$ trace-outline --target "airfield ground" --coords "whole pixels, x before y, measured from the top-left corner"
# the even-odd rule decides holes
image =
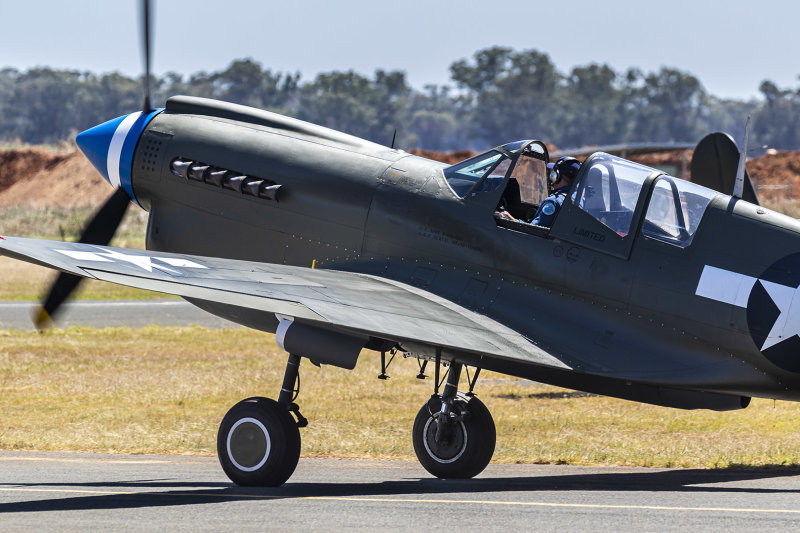
[[[0,449],[213,455],[218,422],[227,409],[239,399],[256,394],[276,395],[285,362],[271,335],[245,330],[150,327],[138,330],[82,328],[35,333],[0,330],[0,393],[3,398],[3,415],[0,419]],[[800,450],[796,439],[800,426],[800,403],[755,400],[747,410],[727,413],[686,412],[572,392],[489,373],[481,378],[477,391],[494,415],[498,430],[496,462],[636,465],[643,466],[722,467],[737,465],[800,465]],[[410,431],[415,413],[431,393],[431,380],[414,380],[417,369],[413,361],[396,361],[389,381],[377,381],[378,361],[366,351],[354,373],[304,364],[300,405],[312,424],[302,432],[304,456],[413,459]],[[92,209],[106,198],[110,189],[80,154],[26,148],[0,151],[0,234],[74,239]],[[0,257],[4,280],[0,287],[0,300],[36,299],[51,271]],[[753,160],[747,165],[760,184],[792,183],[792,188],[766,190],[800,194],[800,153],[782,153]],[[100,283],[87,283],[80,297],[108,299],[151,298],[157,294]],[[115,244],[142,248],[146,213],[131,208]],[[778,199],[790,207],[795,201]]]
[[[215,454],[217,424],[229,407],[242,398],[260,394],[273,396],[279,391],[286,357],[276,346],[272,335],[244,329],[220,330],[197,328],[146,327],[141,329],[111,328],[105,329],[77,328],[44,332],[0,331],[0,394],[3,399],[3,415],[0,419],[0,449],[206,455]],[[734,412],[682,411],[574,392],[491,373],[482,374],[476,391],[493,413],[498,434],[494,463],[600,464],[671,467],[726,467],[746,465],[799,466],[800,403],[754,400],[748,409]],[[416,380],[417,366],[414,360],[394,361],[387,381],[378,380],[379,361],[373,352],[364,352],[354,372],[327,366],[317,368],[304,359],[301,369],[302,387],[298,402],[311,425],[301,431],[304,456],[414,459],[410,435],[413,418],[432,392],[432,379]]]

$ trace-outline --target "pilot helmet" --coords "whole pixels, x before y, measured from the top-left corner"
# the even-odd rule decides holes
[[[576,158],[568,156],[563,156],[554,163],[548,163],[549,175],[549,182],[551,186],[557,183],[563,178],[566,178],[569,182],[573,181],[577,175],[581,165],[579,161]]]

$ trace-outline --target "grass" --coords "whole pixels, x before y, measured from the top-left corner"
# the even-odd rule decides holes
[[[0,330],[0,448],[9,449],[143,453],[214,454],[217,425],[228,408],[242,398],[254,395],[277,396],[285,361],[272,336],[255,331],[152,327],[140,330],[120,329],[84,329],[52,330],[43,334]],[[697,467],[800,465],[800,404],[755,399],[747,410],[725,413],[680,411],[589,395],[485,373],[479,383],[478,394],[492,412],[499,432],[494,462],[549,463]],[[331,367],[316,368],[304,360],[302,368],[303,390],[298,401],[312,424],[302,431],[304,456],[321,456],[414,459],[409,432],[416,412],[431,393],[432,383],[414,379],[417,369],[412,361],[398,361],[391,367],[391,381],[375,380],[378,370],[375,354],[365,351],[354,373]],[[75,240],[92,209],[40,210],[11,208],[0,210],[3,234],[55,239]],[[54,271],[0,256],[4,281],[0,286],[0,300],[37,300]],[[77,297],[89,299],[137,299],[163,296],[102,282],[85,282]],[[146,213],[130,209],[112,245],[143,249]]]
[[[95,208],[49,209],[17,208],[0,208],[0,232],[4,235],[73,241],[78,239],[84,225],[92,216]],[[11,301],[39,300],[56,275],[54,270],[0,256],[0,271],[3,275],[3,281],[0,285],[0,300]],[[95,300],[114,300],[164,298],[163,294],[126,287],[104,282],[85,280],[72,298]],[[148,214],[141,209],[131,208],[126,214],[111,244],[115,246],[139,249],[144,249],[144,238]]]
[[[277,396],[286,359],[271,335],[248,330],[152,327],[141,329],[84,329],[52,330],[43,334],[0,330],[0,392],[1,398],[0,447],[4,449],[214,455],[217,425],[228,408],[242,398],[255,395]],[[800,404],[755,399],[748,409],[734,412],[680,411],[563,390],[486,372],[481,377],[476,391],[494,415],[498,433],[495,462],[639,465],[643,466],[708,467],[783,465],[800,464]],[[410,433],[415,414],[432,392],[432,380],[414,380],[417,369],[413,361],[396,361],[390,368],[390,381],[377,380],[378,358],[365,350],[354,372],[328,367],[318,368],[303,359],[299,403],[311,425],[301,431],[304,456],[414,459]]]
[[[33,145],[24,142],[18,139],[14,139],[0,142],[0,151],[15,150],[19,150],[27,148],[34,148],[41,149],[54,154],[64,154],[74,152],[77,148],[73,136],[70,139],[48,144],[37,144]]]
[[[0,301],[31,301],[40,300],[45,292],[57,275],[56,271],[5,257],[0,255],[0,270],[4,279],[0,285]],[[74,295],[72,299],[97,300],[134,300],[160,298],[168,298],[172,296],[154,292],[141,290],[105,282],[90,280],[84,280]]]
[[[0,231],[4,235],[73,241],[78,239],[86,222],[91,218],[98,206],[93,207],[40,209],[27,207],[16,207],[0,208]],[[131,207],[126,213],[110,245],[143,249],[148,213],[138,208]]]
[[[762,205],[777,212],[782,213],[794,218],[800,218],[800,199],[777,197],[768,197],[761,199]]]

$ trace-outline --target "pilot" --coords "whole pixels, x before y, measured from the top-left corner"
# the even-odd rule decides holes
[[[548,186],[551,194],[540,204],[534,217],[530,223],[534,225],[547,227],[551,226],[581,166],[579,161],[575,157],[563,156],[554,163],[548,163],[547,167],[550,171],[548,177]],[[506,211],[497,211],[495,217],[511,220],[518,220]]]

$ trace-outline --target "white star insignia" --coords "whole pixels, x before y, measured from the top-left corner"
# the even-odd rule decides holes
[[[760,348],[761,352],[782,342],[800,334],[800,287],[793,287],[779,284],[711,266],[706,264],[699,280],[695,293],[699,296],[739,307],[746,308],[755,283],[760,283],[779,310],[779,314],[765,340]]]
[[[178,271],[161,265],[153,264],[151,257],[144,255],[125,254],[115,251],[106,251],[100,252],[97,255],[108,258],[112,260],[130,263],[147,271],[152,273],[154,267],[169,273],[179,273]]]
[[[759,281],[780,311],[780,313],[760,350],[763,351],[775,345],[796,335],[800,334],[800,300],[797,296],[800,291],[800,287],[790,287],[763,280]]]
[[[95,252],[71,250],[54,250],[60,253],[81,261],[128,263],[151,273],[156,269],[168,274],[176,276],[183,276],[183,272],[169,266],[182,268],[205,269],[208,268],[190,260],[181,258],[153,257],[143,254],[126,254],[118,251],[97,247],[99,251]]]

